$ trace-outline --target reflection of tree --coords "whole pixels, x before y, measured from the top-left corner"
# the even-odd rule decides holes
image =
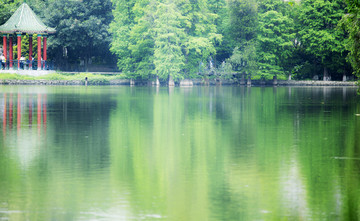
[[[113,113],[110,127],[111,139],[112,178],[117,182],[130,187],[130,199],[134,213],[157,214],[177,219],[199,219],[224,218],[228,220],[240,218],[247,219],[277,219],[283,216],[293,219],[306,219],[310,217],[322,219],[331,218],[330,212],[337,206],[339,195],[344,187],[337,174],[342,165],[334,164],[333,157],[339,155],[339,146],[347,147],[342,138],[346,132],[339,134],[338,130],[349,131],[349,114],[353,109],[348,95],[344,96],[335,89],[326,91],[322,89],[286,88],[195,88],[189,89],[175,89],[169,96],[164,89],[157,94],[151,90],[151,99],[145,101],[143,96],[117,99],[123,104]],[[131,112],[129,103],[135,100],[145,105]],[[340,216],[345,211],[337,211],[336,216]],[[347,139],[354,139],[352,134]],[[132,114],[124,116],[124,112]]]
[[[53,137],[54,144],[53,148],[54,154],[61,150],[65,155],[60,158],[63,164],[70,168],[79,167],[85,171],[91,172],[92,169],[99,169],[99,167],[107,167],[103,163],[108,157],[108,134],[109,116],[111,109],[116,105],[108,94],[97,93],[95,89],[92,91],[83,91],[75,96],[72,94],[54,94],[51,98],[53,102],[47,110],[51,113],[57,113],[54,115],[50,115],[51,119],[51,123],[48,127],[49,132]]]
[[[132,187],[131,202],[133,203],[134,213],[157,214],[164,216],[171,215],[170,219],[193,220],[206,217],[209,212],[208,181],[210,172],[215,176],[221,176],[222,168],[213,168],[216,161],[220,167],[223,160],[222,151],[219,151],[220,155],[215,154],[219,143],[215,142],[216,136],[222,133],[219,127],[215,127],[209,113],[209,100],[204,101],[200,98],[195,98],[192,91],[181,90],[176,88],[169,96],[167,90],[160,90],[158,94],[152,92],[151,101],[135,111],[131,111],[128,104],[130,100],[136,99],[137,103],[144,104],[143,96],[132,97],[127,101],[120,97],[118,103],[122,103],[112,117],[111,128],[112,173],[115,179],[121,182],[125,182]],[[153,114],[147,119],[138,118],[149,112]],[[128,113],[127,108],[130,114],[125,117],[123,113]]]
[[[2,122],[2,138],[4,142],[4,145],[13,145],[17,147],[12,150],[15,156],[21,163],[23,168],[27,168],[33,159],[37,154],[33,149],[36,149],[37,143],[40,135],[46,133],[47,105],[47,100],[46,95],[38,94],[4,93],[0,96],[1,104],[0,103],[2,113],[0,117]],[[33,123],[33,114],[38,119]],[[31,128],[35,125],[37,129],[37,132]],[[33,105],[38,107],[33,110]],[[24,137],[28,139],[20,139]]]
[[[34,126],[38,121],[37,93],[19,96],[25,101],[32,100],[32,105],[22,104],[20,134],[24,136],[26,131],[33,137],[21,140],[17,130],[17,113],[13,114],[13,132],[0,135],[0,206],[12,210],[30,210],[35,212],[11,215],[12,220],[48,220],[53,219],[68,220],[85,219],[110,213],[117,218],[183,220],[251,220],[312,219],[317,220],[340,219],[357,219],[359,195],[359,122],[355,115],[355,89],[344,90],[340,89],[280,88],[208,87],[178,88],[125,87],[83,88],[64,87],[41,95],[42,100],[46,98],[46,128],[41,127],[42,135],[38,137],[38,127],[27,125],[31,118]],[[26,168],[9,152],[23,145],[26,140],[32,143],[35,155]],[[13,96],[13,110],[17,110],[18,96]],[[30,108],[33,114],[32,118],[26,113]]]
[[[359,133],[354,128],[354,99],[355,91],[341,88],[293,88],[291,96],[284,105],[285,109],[291,110],[294,126],[296,133],[294,145],[297,145],[297,161],[301,163],[301,172],[307,193],[307,198],[310,214],[314,219],[323,220],[339,219],[343,220],[347,210],[345,206],[341,208],[343,197],[347,195],[348,186],[343,184],[339,171],[342,175],[343,165],[337,159],[338,156],[350,156],[347,152],[353,145],[347,143],[356,140],[359,136],[353,133]]]
[[[83,204],[95,199],[101,201],[102,195],[111,195],[110,190],[100,188],[106,185],[107,173],[94,173],[94,171],[107,170],[109,154],[108,143],[109,113],[116,104],[111,99],[111,93],[105,93],[95,88],[79,88],[75,89],[71,87],[55,88],[48,87],[47,93],[41,94],[26,91],[20,95],[13,96],[13,111],[14,123],[19,121],[19,115],[14,110],[21,110],[21,124],[19,132],[16,125],[11,131],[7,125],[6,138],[1,136],[0,159],[0,208],[5,207],[9,212],[10,220],[49,220],[53,219],[64,220],[75,220],[80,216],[75,212],[82,210]],[[29,156],[33,156],[29,162],[24,166],[21,161]],[[15,153],[20,157],[8,157],[14,150],[20,150]],[[21,109],[16,105],[20,97]],[[8,100],[6,103],[9,109],[10,105]],[[20,211],[14,214],[10,211]],[[7,116],[8,120],[10,116],[8,112]],[[2,203],[6,201],[6,205]]]
[[[251,209],[255,202],[249,203],[252,195],[247,195],[246,200],[229,189],[234,190],[232,184],[235,172],[231,168],[235,162],[241,159],[243,167],[254,163],[245,155],[249,151],[249,140],[257,139],[253,132],[252,118],[250,107],[245,104],[253,102],[247,95],[247,89],[217,88],[176,89],[170,96],[165,90],[153,95],[153,104],[145,105],[139,113],[152,112],[153,116],[141,123],[135,110],[130,116],[124,117],[124,109],[118,109],[114,114],[111,126],[111,143],[112,169],[114,177],[121,182],[125,182],[134,188],[132,192],[132,201],[135,208],[145,208],[145,212],[171,216],[177,218],[193,220],[198,219],[210,218],[215,214],[231,219],[239,215],[239,205],[245,206],[243,217],[250,217],[255,209]],[[250,184],[254,194],[259,185],[255,185],[256,178],[250,183],[241,185],[241,189]],[[243,97],[229,96],[229,92]],[[139,96],[138,103],[144,103]],[[126,103],[123,97],[120,102]],[[230,162],[226,161],[230,158],[234,159]],[[244,151],[239,153],[239,148]],[[149,110],[150,105],[153,111]],[[246,137],[242,140],[238,138]],[[254,170],[254,174],[258,171]]]
[[[340,194],[343,196],[341,200],[341,208],[343,213],[342,220],[360,220],[359,210],[360,211],[359,204],[360,206],[360,180],[359,176],[360,172],[360,120],[356,117],[349,115],[349,119],[355,122],[344,130],[344,135],[343,140],[345,148],[344,153],[344,158],[340,160],[339,165],[341,165],[342,170],[340,170],[338,175],[343,178],[341,180],[345,190]],[[357,111],[359,111],[359,104],[357,104]]]

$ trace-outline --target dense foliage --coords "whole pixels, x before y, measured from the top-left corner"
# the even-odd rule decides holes
[[[243,74],[247,76],[260,76],[267,78],[277,75],[290,76],[300,79],[312,78],[316,75],[319,79],[342,79],[343,75],[350,75],[352,70],[346,59],[348,52],[345,47],[347,33],[337,25],[346,12],[346,4],[340,0],[327,1],[321,0],[288,1],[276,0],[220,0],[216,1],[208,0],[163,0],[159,1],[139,0],[112,0],[115,7],[113,12],[114,20],[111,24],[110,31],[113,35],[111,51],[118,56],[118,68],[132,77],[150,78],[156,75],[164,80],[171,76],[176,79],[221,75],[226,67],[234,73]]]
[[[5,23],[8,18],[14,13],[21,1],[22,0],[0,0],[0,24],[1,24]]]
[[[348,14],[344,15],[340,26],[346,30],[349,35],[348,40],[347,38],[346,44],[347,50],[351,51],[350,52],[347,58],[348,58],[349,63],[350,62],[357,77],[360,77],[360,34],[359,36],[360,31],[360,27],[359,23],[360,19],[360,5],[359,1],[355,0],[345,0],[348,5]]]
[[[91,63],[93,58],[110,58],[109,47],[111,40],[110,36],[107,30],[111,21],[113,18],[111,11],[112,7],[110,0],[85,0],[81,1],[65,0],[48,0],[46,8],[43,13],[49,26],[55,27],[57,31],[55,35],[49,37],[49,57],[53,57],[59,62],[70,60],[71,61],[81,60],[84,67]]]
[[[110,26],[110,30],[113,35],[111,51],[115,53],[119,57],[118,64],[119,68],[126,73],[144,78],[149,78],[155,74],[164,80],[171,76],[176,80],[184,78],[184,76],[191,76],[198,71],[200,66],[206,66],[207,60],[211,61],[211,56],[216,54],[215,44],[221,41],[222,35],[217,33],[216,21],[218,16],[211,10],[217,10],[216,7],[210,8],[207,1],[189,0],[164,0],[158,1],[136,0],[112,0],[115,7],[114,14],[114,20]]]
[[[88,64],[96,62],[105,63],[113,60],[109,47],[111,41],[111,37],[108,31],[109,25],[113,19],[112,12],[112,5],[111,0],[26,0],[27,3],[43,21],[47,25],[56,29],[56,34],[48,36],[48,59],[55,61],[58,67],[64,70],[71,68],[79,70],[80,63],[82,67],[82,70],[86,70]],[[0,20],[3,23],[10,17],[12,13],[23,1],[1,1],[0,8]],[[26,38],[22,41],[23,51],[26,55],[28,47],[28,40]],[[36,37],[33,44],[36,48]],[[33,51],[36,55],[36,50]]]
[[[119,69],[130,78],[145,79],[152,79],[156,76],[165,81],[170,77],[177,81],[185,78],[222,77],[226,76],[268,78],[275,76],[309,79],[315,78],[340,80],[354,72],[360,74],[359,47],[359,2],[351,0],[304,0],[298,1],[266,0],[105,0],[28,0],[27,3],[40,15],[47,25],[57,28],[56,34],[48,38],[48,56],[62,66],[66,66],[71,62],[87,64],[98,60],[116,62]],[[0,21],[4,22],[22,1],[0,1]]]

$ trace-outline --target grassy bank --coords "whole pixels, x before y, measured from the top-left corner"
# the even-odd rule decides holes
[[[131,84],[129,80],[124,74],[108,75],[92,73],[61,73],[57,72],[39,76],[35,76],[10,73],[0,73],[0,84],[37,84],[60,85],[85,85],[85,78],[87,78],[87,85],[126,85]],[[354,86],[356,82],[328,81],[299,80],[287,81],[287,76],[282,75],[278,75],[278,80],[277,84],[280,85],[319,86]],[[256,75],[251,77],[253,85],[264,85],[264,80],[266,85],[273,85],[272,76]],[[219,83],[219,79],[215,78],[207,78],[206,82],[204,78],[200,78],[196,79],[192,79],[194,85],[200,85],[209,83],[215,85]],[[240,84],[240,79],[228,78],[220,78],[223,85],[235,85]],[[148,85],[149,81],[136,81],[136,85]],[[162,82],[161,85],[166,85],[167,82]]]
[[[118,75],[110,75],[112,76],[87,73],[72,74],[64,73],[53,73],[45,75],[39,76],[33,76],[16,74],[8,73],[3,73],[5,74],[0,74],[0,80],[44,80],[55,81],[59,80],[64,81],[85,81],[85,78],[87,78],[89,84],[97,85],[100,84],[107,84],[112,80],[122,79],[126,79],[125,75],[120,74]]]
[[[65,80],[69,81],[78,80],[84,80],[86,76],[87,77],[89,82],[94,81],[105,81],[121,79],[129,79],[124,75],[126,74],[110,75],[106,75],[89,73],[83,72],[85,73],[54,73],[38,76],[23,75],[11,73],[8,73],[0,74],[0,80]],[[267,75],[254,75],[250,78],[253,80],[272,80],[273,76]],[[287,80],[287,77],[283,75],[278,75],[278,80]],[[214,79],[219,78],[218,76],[214,76],[210,77],[207,78],[211,79]],[[228,77],[224,76],[220,76],[220,80],[221,79],[228,79]]]
[[[6,74],[0,74],[0,80],[70,80],[68,81],[75,80],[84,80],[87,76],[88,80],[94,80],[105,79],[109,80],[122,79],[126,79],[126,78],[123,74],[107,76],[109,75],[102,75],[87,73],[72,74],[62,73],[53,73],[45,75],[39,76],[19,75],[21,74],[4,73]]]

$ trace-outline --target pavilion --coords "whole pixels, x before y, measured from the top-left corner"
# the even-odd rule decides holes
[[[57,31],[53,28],[46,26],[27,4],[24,2],[4,24],[0,26],[0,33],[3,37],[3,51],[5,59],[9,62],[9,68],[12,69],[14,60],[13,57],[13,36],[17,36],[17,55],[18,53],[17,63],[18,69],[20,69],[21,47],[21,36],[29,33],[29,60],[32,61],[33,51],[33,47],[32,42],[33,38],[32,34],[37,34],[37,43],[38,47],[37,54],[37,69],[41,71],[42,65],[42,59],[44,66],[47,59],[47,37],[48,35],[56,32]],[[41,37],[43,37],[43,58],[41,55]],[[7,43],[9,40],[9,51],[7,51]],[[32,63],[30,61],[30,69]]]

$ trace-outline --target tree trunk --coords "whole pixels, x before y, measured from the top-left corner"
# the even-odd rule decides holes
[[[251,76],[248,76],[247,82],[247,86],[251,86]]]
[[[156,76],[156,80],[155,84],[158,88],[160,85],[160,83],[159,78],[160,77]]]
[[[171,87],[175,86],[175,85],[174,81],[171,75],[169,75],[168,86]]]
[[[274,77],[273,75],[273,85],[277,85],[278,83],[276,74]]]
[[[324,67],[324,72],[323,81],[328,81],[329,79],[328,68],[326,67]]]
[[[87,72],[88,72],[89,68],[89,57],[87,56],[85,56],[84,61],[84,70],[81,70]]]
[[[245,84],[245,73],[242,73],[241,76],[240,84],[243,85]]]

